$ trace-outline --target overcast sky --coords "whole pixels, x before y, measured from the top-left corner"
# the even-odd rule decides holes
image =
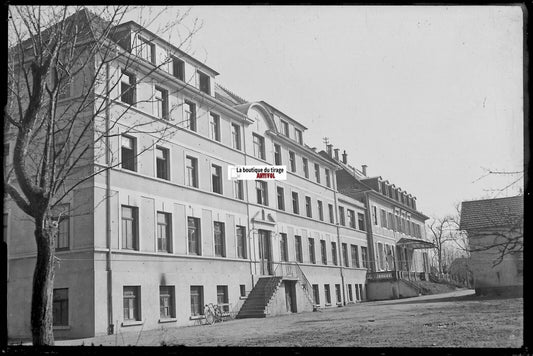
[[[454,213],[454,205],[461,201],[496,196],[491,189],[503,188],[521,176],[517,175],[494,175],[475,181],[486,173],[483,169],[523,171],[523,89],[522,9],[517,6],[426,6],[370,7],[356,6],[314,7],[290,6],[230,7],[194,6],[186,23],[191,24],[194,16],[203,22],[203,28],[192,38],[191,54],[219,72],[217,82],[250,101],[265,100],[309,128],[304,135],[307,145],[324,150],[322,138],[326,135],[335,148],[348,152],[348,163],[358,168],[363,164],[368,165],[368,176],[379,175],[417,197],[418,208],[430,217]],[[521,181],[498,196],[516,195]],[[158,24],[167,20],[161,15]]]

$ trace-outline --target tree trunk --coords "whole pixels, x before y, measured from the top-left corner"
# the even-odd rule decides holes
[[[53,284],[55,271],[54,264],[54,243],[52,229],[46,218],[41,217],[35,219],[35,237],[37,245],[37,258],[33,279],[31,320],[31,326],[33,346],[54,345],[53,324]]]

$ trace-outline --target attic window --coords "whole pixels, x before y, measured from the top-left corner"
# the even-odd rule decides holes
[[[184,73],[185,73],[184,68],[184,61],[181,60],[175,57],[172,57],[173,72],[173,76],[183,81],[185,76]]]
[[[288,123],[282,120],[281,121],[281,132],[284,136],[289,137],[289,127]]]
[[[295,129],[296,136],[296,140],[299,144],[303,144],[303,140],[302,131],[298,129]]]
[[[140,36],[138,38],[137,55],[142,58],[152,63],[156,62],[155,61],[154,54],[154,45],[151,43],[146,39]]]
[[[199,71],[198,70],[199,82],[199,90],[207,94],[210,94],[210,77],[207,75]]]

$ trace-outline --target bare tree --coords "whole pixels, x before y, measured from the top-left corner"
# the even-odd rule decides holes
[[[53,287],[55,272],[55,251],[59,225],[63,219],[74,212],[60,209],[71,197],[73,193],[96,176],[123,163],[110,150],[110,138],[117,135],[116,127],[124,120],[129,120],[127,131],[156,134],[154,143],[178,129],[181,123],[165,125],[135,121],[129,113],[131,108],[141,103],[134,96],[134,82],[124,88],[124,75],[130,68],[139,69],[137,54],[143,51],[143,43],[133,41],[114,29],[131,9],[124,7],[100,7],[93,13],[84,8],[47,6],[11,6],[9,10],[8,99],[5,110],[4,143],[14,144],[12,159],[5,163],[4,186],[9,198],[33,221],[37,255],[32,284],[31,323],[33,345],[50,345],[54,343],[52,323]],[[165,60],[142,71],[145,77],[168,66],[172,56],[179,56],[170,52]],[[188,42],[200,27],[195,20],[192,28],[188,28],[185,35],[180,33],[178,48]],[[185,11],[159,30],[170,31],[181,23],[189,13]],[[141,26],[145,27],[168,9],[158,7]],[[113,101],[122,101],[121,109],[111,112]],[[135,154],[140,154],[152,146],[145,146]],[[147,100],[153,102],[159,99],[153,96]]]
[[[447,216],[442,218],[434,218],[429,222],[428,227],[431,233],[431,241],[436,246],[434,247],[435,253],[436,263],[439,273],[443,273],[446,262],[447,249],[449,249],[449,244],[456,239],[455,231],[454,226],[454,220],[452,216]]]
[[[484,252],[492,255],[492,266],[494,267],[500,264],[508,256],[513,256],[520,260],[523,258],[523,205],[519,205],[511,208],[504,204],[496,204],[494,200],[487,203],[494,203],[490,206],[490,210],[480,210],[478,220],[483,222],[475,225],[467,221],[461,221],[460,229],[465,230],[468,236],[467,252],[474,253]]]
[[[485,211],[481,211],[479,218],[483,221],[484,227],[467,228],[469,224],[457,219],[456,229],[464,234],[468,229],[468,238],[462,246],[467,253],[478,252],[490,252],[494,254],[493,267],[497,266],[503,261],[506,256],[515,256],[522,261],[523,247],[523,223],[524,219],[523,210],[523,203],[516,205],[497,204],[495,200],[489,210]],[[510,183],[506,184],[504,187],[486,190],[490,194],[489,199],[494,199],[498,198],[510,188],[518,188],[518,193],[517,197],[523,197],[523,186],[524,170],[518,171],[502,170],[481,168],[486,172],[474,181],[475,182],[491,176],[504,176],[509,178]],[[459,205],[456,208],[459,217],[462,216]]]

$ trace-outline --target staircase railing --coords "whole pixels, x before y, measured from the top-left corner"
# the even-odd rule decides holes
[[[312,296],[312,286],[306,277],[299,264],[292,262],[277,262],[274,271],[274,275],[276,276],[297,278],[304,290],[307,297],[312,304],[314,304],[314,300]]]

